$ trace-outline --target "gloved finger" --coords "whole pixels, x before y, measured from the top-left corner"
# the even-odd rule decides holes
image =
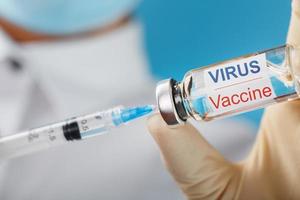
[[[290,23],[287,40],[287,43],[295,47],[295,49],[292,54],[291,56],[291,60],[294,73],[298,76],[300,75],[300,0],[293,0],[292,3],[292,11],[291,16]]]
[[[294,163],[295,158],[299,155],[298,140],[299,142],[300,137],[298,133],[300,129],[299,123],[300,119],[300,101],[293,101],[284,103],[276,104],[267,108],[262,121],[259,134],[255,145],[244,167],[244,176],[243,186],[241,190],[241,196],[251,194],[251,199],[275,199],[273,198],[284,199],[290,188],[296,187],[292,184],[297,182],[295,179],[299,178],[298,170],[294,170],[298,167]],[[291,60],[294,74],[300,74],[300,50],[300,0],[292,0],[292,11],[290,23],[287,40],[287,43],[295,47],[295,49],[292,53]],[[284,177],[284,181],[275,179],[278,177]],[[294,195],[298,193],[293,191]]]
[[[295,78],[300,77],[300,0],[293,0],[292,3],[292,7],[290,23],[288,33],[287,39],[287,43],[293,46],[295,50],[291,51],[290,60],[293,73]],[[300,109],[300,105],[296,104],[296,106],[295,106],[289,102],[290,103],[282,104],[278,104],[271,106],[275,111],[278,110],[278,112],[283,108],[284,110],[284,108],[288,111],[287,115],[283,115],[283,119],[281,120],[288,120],[284,117],[289,116],[295,116],[291,113],[298,113]],[[267,115],[270,109],[266,109],[266,115]],[[294,109],[290,109],[290,107],[292,108]],[[297,82],[297,80],[294,81]]]
[[[240,168],[224,159],[199,133],[192,125],[188,124],[174,128],[169,128],[159,115],[155,115],[148,119],[148,127],[152,135],[160,148],[163,158],[168,169],[181,188],[187,195],[191,199],[217,199],[224,195],[232,197],[235,195],[237,186],[240,179]]]
[[[287,40],[287,43],[293,45],[297,47],[300,47],[300,0],[293,0],[292,3],[292,11],[291,16],[290,23]]]

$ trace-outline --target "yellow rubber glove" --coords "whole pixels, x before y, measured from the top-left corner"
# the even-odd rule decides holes
[[[252,151],[247,159],[241,163],[235,164],[224,159],[199,133],[192,125],[188,124],[171,130],[164,122],[159,115],[155,115],[148,120],[149,129],[161,150],[162,156],[168,169],[188,199],[207,199],[211,200],[218,199],[248,199],[252,200],[265,199],[300,199],[300,101],[294,101],[275,105],[267,108],[263,118],[260,130],[256,142]],[[292,4],[293,9],[287,43],[300,47],[300,0],[294,0]],[[300,65],[298,61],[298,68],[300,70]]]

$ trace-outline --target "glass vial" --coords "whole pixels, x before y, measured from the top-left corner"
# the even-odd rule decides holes
[[[178,82],[173,79],[164,80],[158,83],[156,90],[156,94],[159,110],[163,118],[168,125],[176,125],[184,122],[190,117],[200,121],[207,121],[218,118],[225,117],[260,108],[276,103],[297,99],[299,98],[299,74],[297,67],[300,69],[299,63],[299,50],[288,45],[240,57],[226,61],[195,69],[187,72],[182,81]]]

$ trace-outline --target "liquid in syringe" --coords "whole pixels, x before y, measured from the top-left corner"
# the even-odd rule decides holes
[[[148,115],[155,110],[155,106],[151,105],[146,106],[125,108],[122,105],[111,109],[77,117],[72,118],[64,121],[33,129],[17,134],[1,138],[0,139],[0,160],[3,160],[23,155],[50,147],[66,143],[73,140],[80,140],[91,137],[108,133],[109,130],[127,123],[141,117]]]

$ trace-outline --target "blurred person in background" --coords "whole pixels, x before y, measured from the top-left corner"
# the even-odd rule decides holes
[[[120,104],[131,105],[153,103],[155,84],[148,70],[148,66],[143,47],[143,33],[141,23],[131,16],[138,2],[134,0],[90,0],[86,1],[76,0],[48,0],[40,1],[2,0],[0,6],[0,135],[4,136],[15,133],[21,130],[85,113],[103,109]],[[182,199],[182,195],[164,169],[157,154],[157,150],[147,131],[143,120],[129,126],[114,131],[109,135],[58,147],[8,161],[0,161],[0,200],[34,199],[154,199]],[[234,160],[240,159],[245,155],[252,143],[254,135],[248,134],[252,131],[248,125],[241,122],[228,120],[210,123],[201,127],[209,141],[227,157]],[[217,130],[225,126],[235,126],[235,130],[226,130],[220,136]]]

